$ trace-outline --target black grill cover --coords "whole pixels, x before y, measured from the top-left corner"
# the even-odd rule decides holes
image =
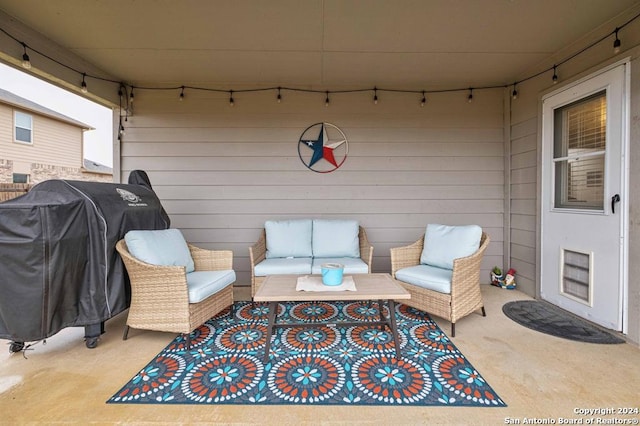
[[[115,249],[115,243],[131,229],[165,229],[170,226],[169,219],[151,185],[102,183],[62,180],[49,180],[36,185],[27,194],[0,204],[0,338],[21,342],[40,340],[52,336],[65,327],[76,326],[92,326],[103,322],[128,308],[130,301],[130,287],[123,263]]]

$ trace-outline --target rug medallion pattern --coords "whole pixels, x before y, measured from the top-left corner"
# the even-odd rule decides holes
[[[268,312],[267,305],[238,302],[232,319],[228,310],[213,318],[192,333],[191,348],[186,349],[184,340],[180,335],[106,402],[112,403],[235,404],[389,405],[409,405],[424,406],[445,405],[498,407],[507,406],[449,339],[428,316],[403,304],[396,304],[396,315],[403,358],[396,360],[393,339],[388,328],[364,325],[336,326],[335,322],[379,319],[378,303],[356,302],[313,302],[279,304],[278,323],[320,321],[317,327],[276,328],[269,363],[263,364]]]

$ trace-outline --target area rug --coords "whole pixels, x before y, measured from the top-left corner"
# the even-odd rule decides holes
[[[503,311],[507,317],[528,328],[554,336],[572,340],[591,343],[610,344],[625,343],[625,340],[618,337],[589,322],[547,302],[535,300],[510,301],[503,306]]]
[[[505,403],[449,339],[427,315],[402,304],[396,304],[396,315],[402,351],[401,359],[396,359],[393,339],[388,329],[373,325],[335,326],[336,321],[378,320],[378,304],[363,302],[279,303],[278,322],[323,321],[317,327],[277,328],[272,341],[271,356],[267,363],[263,364],[268,310],[266,304],[242,302],[235,305],[235,315],[231,317],[228,310],[210,320],[191,334],[192,347],[186,350],[184,338],[178,336],[146,366],[136,373],[128,383],[106,402],[114,403],[179,404],[264,404],[457,406],[505,407]]]

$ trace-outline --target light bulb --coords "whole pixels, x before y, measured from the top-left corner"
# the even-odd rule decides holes
[[[619,38],[618,39],[618,34],[619,28],[616,28],[615,31],[615,39],[613,44],[613,48],[614,54],[616,54],[620,52],[621,46],[621,42]]]
[[[518,97],[518,92],[515,87],[514,85],[514,89],[512,93],[512,99],[516,100]]]
[[[133,87],[132,87],[129,99],[129,102],[132,103],[134,102],[134,94]]]
[[[469,89],[469,94],[467,99],[468,103],[472,103],[473,101],[473,89]]]
[[[279,87],[278,86],[277,102],[280,103],[281,103],[282,99],[281,92],[281,88]]]
[[[421,107],[424,107],[426,103],[426,98],[424,90],[422,93],[423,95],[421,101]]]
[[[553,68],[553,73],[552,80],[553,84],[557,84],[558,80],[557,70],[557,66],[555,64]]]
[[[326,93],[325,104],[325,106],[328,107],[330,103],[329,94],[328,90]]]
[[[24,43],[22,43],[24,50],[24,52],[22,58],[22,64],[23,68],[28,69],[32,68],[31,67],[30,59],[26,49],[26,44]]]
[[[183,87],[182,85],[181,90],[179,97],[179,101],[183,101],[185,96],[184,93],[184,85]]]
[[[87,93],[88,91],[87,85],[85,80],[86,74],[83,73],[83,79],[81,83],[81,89],[82,93]]]
[[[377,90],[378,89],[374,88],[374,94],[373,101],[376,106],[378,103]]]
[[[230,92],[229,104],[232,108],[235,104],[233,96],[233,91],[230,91]]]

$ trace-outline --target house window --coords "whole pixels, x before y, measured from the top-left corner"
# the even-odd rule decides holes
[[[555,208],[565,208],[599,210],[604,209],[604,180],[607,124],[607,105],[606,92],[602,91],[586,98],[555,110],[554,162],[555,166]]]
[[[15,141],[25,143],[32,144],[32,115],[24,113],[19,111],[15,111]]]
[[[13,183],[29,183],[29,176],[28,174],[14,173],[13,174]]]

